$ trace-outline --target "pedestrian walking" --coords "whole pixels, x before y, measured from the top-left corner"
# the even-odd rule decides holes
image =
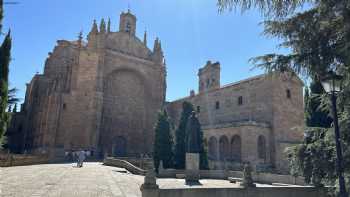
[[[85,151],[82,150],[78,152],[78,167],[83,167],[83,163],[85,159],[86,155]]]

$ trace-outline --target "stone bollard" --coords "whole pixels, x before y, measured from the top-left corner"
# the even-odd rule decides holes
[[[158,170],[159,174],[164,171],[163,162],[161,159],[159,165]]]
[[[255,187],[257,186],[253,183],[252,172],[252,168],[249,163],[248,163],[244,165],[243,178],[242,183],[240,184],[241,186],[246,188],[251,187]]]
[[[142,197],[159,197],[159,187],[156,182],[156,174],[154,170],[148,170],[144,179],[144,183],[141,185],[140,189],[142,193]]]

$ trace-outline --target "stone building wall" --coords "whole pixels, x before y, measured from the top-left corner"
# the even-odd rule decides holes
[[[123,156],[144,153],[150,153],[153,140],[153,126],[156,120],[157,111],[162,108],[165,98],[165,65],[163,61],[163,54],[160,41],[156,38],[153,51],[146,46],[146,35],[143,42],[135,36],[136,24],[136,17],[129,12],[121,14],[119,32],[111,32],[111,26],[107,27],[105,22],[101,21],[99,29],[95,21],[86,43],[80,38],[76,41],[59,40],[53,51],[46,60],[43,74],[37,74],[27,86],[26,96],[22,113],[25,117],[23,121],[15,123],[24,125],[25,145],[24,149],[34,153],[49,153],[51,158],[63,156],[65,151],[81,149],[91,150],[100,155],[106,154]]]
[[[288,74],[275,73],[261,75],[220,87],[214,86],[210,86],[206,89],[199,88],[199,94],[191,93],[189,97],[184,98],[168,103],[167,107],[169,115],[172,119],[174,125],[178,125],[182,109],[182,102],[187,101],[193,104],[203,128],[204,134],[207,141],[208,152],[211,159],[218,160],[228,160],[232,162],[243,162],[248,161],[255,165],[270,165],[278,171],[286,172],[288,166],[286,162],[286,158],[284,154],[284,149],[289,146],[300,143],[303,138],[303,100],[302,91],[303,83],[295,76]],[[205,76],[201,75],[201,69],[199,75],[199,86],[200,88],[206,76],[218,76],[218,74],[205,73]],[[216,146],[210,146],[214,143],[209,143],[211,137],[215,137]],[[265,153],[267,154],[259,153],[262,145]],[[205,67],[206,69],[212,62],[208,62]],[[212,72],[218,72],[218,69],[212,69]],[[240,143],[233,142],[236,138]],[[220,78],[215,81],[220,84]],[[214,63],[215,65],[217,68],[219,63]]]
[[[142,42],[136,35],[136,17],[129,12],[121,14],[119,31],[115,32],[102,20],[99,28],[95,21],[85,43],[81,36],[75,41],[59,40],[53,51],[46,60],[43,74],[36,74],[27,86],[26,96],[22,111],[18,115],[22,118],[14,118],[15,124],[22,125],[23,130],[15,129],[14,137],[23,132],[22,149],[36,153],[47,153],[52,157],[63,156],[64,152],[83,148],[102,154],[118,156],[134,156],[143,153],[151,153],[154,135],[153,129],[158,111],[164,106],[166,87],[166,70],[161,43],[158,38],[154,42],[153,50],[148,48],[146,33]],[[220,63],[208,62],[198,73],[199,93],[195,94],[193,90],[190,96],[165,104],[174,125],[178,125],[183,101],[189,101],[194,105],[203,128],[211,157],[236,162],[250,161],[254,164],[270,164],[283,171],[286,165],[282,150],[286,147],[299,142],[302,138],[303,128],[303,111],[302,82],[296,77],[289,77],[285,74],[261,75],[220,87]],[[216,146],[210,146],[210,139],[217,142]]]

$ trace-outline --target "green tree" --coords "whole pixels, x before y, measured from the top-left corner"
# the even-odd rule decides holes
[[[8,119],[9,119],[7,112],[6,112],[8,100],[8,86],[9,64],[10,60],[11,42],[11,36],[10,31],[9,31],[0,47],[0,142],[4,142],[5,141],[4,136],[4,134],[7,128]],[[0,34],[2,31],[3,8],[3,0],[0,0]]]
[[[8,119],[8,115],[6,112],[8,100],[8,80],[9,68],[10,56],[11,44],[11,40],[10,31],[6,36],[4,41],[0,47],[0,137],[1,139],[6,130],[7,126]]]
[[[333,120],[332,119],[329,115],[329,113],[324,111],[322,108],[321,102],[322,96],[325,92],[320,81],[318,80],[313,80],[311,84],[310,85],[311,95],[309,98],[308,103],[305,103],[306,109],[308,115],[306,118],[306,125],[309,127],[317,127],[330,128]]]
[[[188,135],[192,132],[198,133],[199,135],[197,141],[198,139],[199,145],[199,167],[201,170],[205,170],[209,169],[207,152],[204,145],[203,134],[203,132],[201,128],[201,125],[194,111],[192,112],[195,115],[193,116],[191,115],[188,119],[186,127],[186,141],[185,139],[186,143],[188,139]],[[186,148],[188,148],[187,145]],[[188,151],[189,150],[185,151],[188,152]]]
[[[200,160],[200,169],[203,170],[209,170],[209,166],[207,150],[204,144],[203,132],[199,124],[200,130],[200,135],[201,143]]]
[[[15,103],[14,107],[12,112],[15,113],[17,112],[17,103]]]
[[[257,67],[262,68],[269,72],[274,71],[291,71],[297,74],[303,75],[312,79],[321,79],[326,76],[329,71],[335,71],[344,77],[344,90],[338,95],[339,99],[340,128],[343,147],[345,172],[349,180],[350,152],[349,146],[350,142],[349,136],[350,124],[349,111],[350,99],[350,5],[348,0],[339,0],[335,1],[321,0],[289,0],[291,1],[279,0],[274,1],[266,0],[218,0],[218,4],[221,11],[234,8],[240,8],[244,11],[252,8],[256,8],[262,12],[266,18],[264,22],[264,34],[269,37],[275,37],[283,42],[278,46],[288,48],[291,52],[288,54],[267,54],[250,60]],[[335,184],[337,176],[334,171],[336,168],[334,160],[335,156],[334,149],[334,141],[332,128],[310,127],[305,131],[307,136],[304,143],[289,150],[292,169],[292,174],[296,173],[305,176],[306,181],[315,185],[322,185],[331,183]],[[328,98],[321,95],[320,104],[315,100],[311,101],[309,106],[315,114],[311,115],[311,126],[327,126],[328,124],[323,115],[319,116],[319,111],[314,109],[324,108],[331,109],[327,105]],[[307,5],[307,9],[304,8],[303,5]],[[347,179],[347,186],[350,185]],[[316,86],[320,87],[318,83]],[[320,125],[320,123],[327,125]]]
[[[18,90],[17,88],[12,88],[8,90],[8,105],[12,105],[20,101],[20,99],[16,97],[16,94]]]
[[[278,38],[282,40],[281,47],[285,47],[291,49],[291,53],[286,55],[276,54],[268,54],[252,59],[256,66],[264,68],[269,71],[276,70],[284,71],[289,70],[312,77],[316,76],[323,77],[326,72],[331,69],[336,69],[344,74],[349,71],[350,61],[350,8],[348,0],[339,0],[335,1],[321,0],[292,0],[288,1],[282,0],[271,1],[267,0],[218,0],[219,9],[222,11],[233,8],[241,8],[243,11],[252,8],[258,8],[268,19],[263,23],[265,28],[264,33],[266,36]],[[304,10],[302,6],[307,4],[309,9]]]
[[[155,138],[153,154],[154,164],[157,171],[158,171],[159,165],[161,160],[163,163],[163,167],[166,168],[172,168],[173,166],[173,150],[172,152],[173,144],[173,140],[170,129],[170,125],[167,113],[164,109],[164,111],[159,113],[158,115],[158,119],[157,123],[155,127]]]
[[[3,0],[0,0],[0,32],[2,32],[2,26],[3,12]]]
[[[175,132],[175,154],[174,158],[175,162],[175,168],[178,169],[185,169],[185,162],[186,144],[185,140],[186,136],[186,126],[189,118],[194,109],[192,104],[188,102],[183,102],[182,107],[182,111],[180,120],[179,125]]]

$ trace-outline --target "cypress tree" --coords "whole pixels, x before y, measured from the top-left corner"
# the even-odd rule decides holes
[[[2,26],[3,12],[3,0],[0,0],[0,33],[2,30]]]
[[[166,111],[165,111],[158,113],[158,120],[155,129],[155,133],[154,152],[153,154],[154,164],[157,172],[159,167],[160,161],[164,162],[163,163],[163,167],[166,168],[172,168],[173,166],[173,154],[172,150],[173,146],[173,140],[170,129],[170,125],[168,117]]]
[[[191,114],[194,109],[192,104],[188,102],[183,102],[182,107],[182,111],[179,125],[175,133],[175,159],[175,168],[178,169],[184,169],[185,167],[185,162],[186,144],[185,140],[186,136],[186,126],[189,118]]]
[[[14,107],[12,112],[15,113],[17,112],[17,103],[15,103]]]
[[[11,40],[11,36],[10,31],[9,31],[5,38],[5,39],[0,48],[0,140],[3,136],[7,126],[8,116],[6,112],[8,99],[8,84],[9,64],[10,60]]]
[[[203,133],[200,123],[197,117],[196,116],[194,110],[193,112],[194,116],[189,117],[186,128],[186,140],[188,137],[189,133],[194,131],[199,134],[198,138],[199,146],[200,161],[199,165],[201,170],[205,170],[208,169],[208,162],[207,153],[204,146]],[[186,141],[187,143],[187,140]]]

